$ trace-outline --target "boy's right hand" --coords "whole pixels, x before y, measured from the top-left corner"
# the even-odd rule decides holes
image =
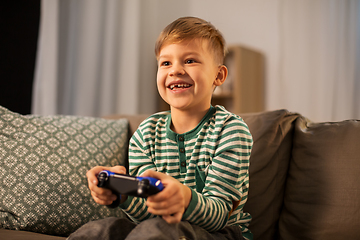
[[[88,186],[90,190],[91,194],[91,195],[96,203],[103,205],[109,205],[118,198],[117,197],[111,190],[103,188],[100,188],[96,185],[98,185],[98,181],[97,177],[100,172],[104,170],[107,170],[116,173],[122,174],[126,174],[126,168],[122,166],[109,167],[97,166],[89,170],[86,174],[88,182]]]

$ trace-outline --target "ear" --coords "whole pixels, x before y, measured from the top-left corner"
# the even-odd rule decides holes
[[[216,86],[219,86],[223,84],[224,83],[226,79],[228,74],[228,70],[226,66],[225,65],[221,65],[219,68],[218,73],[214,82],[215,87]]]

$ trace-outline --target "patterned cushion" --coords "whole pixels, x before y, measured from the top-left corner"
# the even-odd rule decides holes
[[[10,229],[25,230],[49,234],[66,236],[85,223],[95,219],[104,218],[108,216],[125,216],[121,209],[111,209],[97,204],[93,201],[87,186],[86,172],[92,167],[98,165],[114,166],[122,163],[126,153],[128,121],[126,119],[112,120],[85,117],[65,116],[23,116],[12,112],[0,106],[0,227]]]

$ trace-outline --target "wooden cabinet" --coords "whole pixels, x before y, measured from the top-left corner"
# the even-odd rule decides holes
[[[245,47],[237,45],[228,46],[228,54],[226,55],[224,63],[228,69],[228,77],[224,84],[216,88],[213,94],[212,105],[223,105],[228,110],[235,113],[258,112],[264,110],[264,57],[261,53]],[[158,111],[168,110],[169,106],[159,97]]]
[[[237,45],[228,46],[228,54],[226,55],[224,63],[228,69],[228,77],[224,84],[216,89],[213,94],[212,105],[222,105],[231,112],[237,113],[256,112],[264,110],[264,58],[262,54],[256,51]]]

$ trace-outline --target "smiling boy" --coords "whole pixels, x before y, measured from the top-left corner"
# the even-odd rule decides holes
[[[196,17],[184,17],[176,20],[165,28],[157,40],[155,50],[158,63],[157,86],[160,95],[170,106],[170,111],[158,113],[151,116],[141,124],[130,140],[129,153],[129,174],[136,176],[148,176],[160,179],[165,187],[163,191],[146,199],[123,196],[120,207],[138,224],[130,228],[133,229],[126,239],[253,239],[248,227],[251,218],[249,214],[242,211],[247,198],[249,183],[249,160],[252,147],[252,138],[247,126],[240,117],[227,111],[223,106],[210,106],[213,90],[225,82],[227,75],[227,69],[223,64],[225,52],[225,42],[220,32],[210,23]],[[121,173],[127,172],[124,167],[94,167],[87,174],[91,194],[97,203],[109,205],[117,198],[108,190],[97,187],[97,175],[101,170],[106,169]]]

